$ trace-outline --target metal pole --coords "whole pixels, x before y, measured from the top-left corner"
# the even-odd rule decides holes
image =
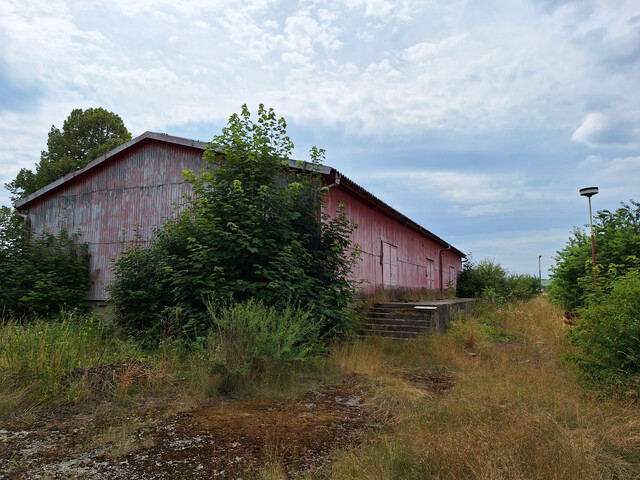
[[[594,233],[593,226],[592,217],[591,196],[588,197],[589,203],[590,222],[591,232],[591,241],[592,253],[593,275],[594,287],[598,288],[597,287],[596,268],[596,259],[595,248]]]
[[[539,276],[540,290],[542,291],[541,274],[541,255],[539,255]]]

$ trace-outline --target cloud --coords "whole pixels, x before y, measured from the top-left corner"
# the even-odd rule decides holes
[[[617,183],[623,185],[630,184],[638,187],[638,179],[640,179],[640,156],[618,157],[608,160],[604,159],[599,156],[589,156],[578,165],[584,171],[589,171],[594,172],[594,176],[604,182],[611,183]]]
[[[383,18],[388,17],[394,8],[394,4],[386,0],[347,0],[347,4],[349,8],[364,7],[365,11],[365,16],[379,17]]]
[[[351,135],[406,136],[425,131],[483,132],[540,125],[565,129],[564,117],[576,102],[571,99],[596,85],[599,92],[608,90],[601,77],[576,86],[575,75],[589,79],[585,43],[561,41],[568,27],[576,23],[571,8],[556,9],[541,22],[527,4],[507,8],[504,13],[509,22],[496,23],[492,17],[496,4],[480,10],[442,2],[366,0],[327,0],[283,6],[268,0],[217,2],[199,0],[180,2],[121,1],[78,4],[57,1],[36,3],[34,8],[17,3],[5,9],[3,29],[6,40],[7,64],[15,77],[36,79],[49,86],[49,91],[66,91],[69,84],[79,87],[80,98],[129,110],[121,113],[131,118],[147,116],[142,105],[130,101],[141,83],[133,79],[129,88],[117,81],[112,89],[113,74],[100,78],[99,72],[121,69],[140,73],[145,79],[160,72],[157,82],[146,81],[144,98],[162,95],[165,111],[180,111],[188,105],[196,121],[224,117],[230,112],[214,112],[205,102],[209,99],[219,109],[228,103],[236,106],[254,99],[272,104],[291,119],[310,125],[338,125]],[[588,136],[577,129],[576,140],[598,141],[592,128]],[[167,94],[164,81],[170,74],[177,93]],[[618,36],[622,43],[632,29],[610,22],[620,29]],[[589,16],[589,29],[604,28],[598,20]],[[621,79],[604,81],[613,83],[609,90],[620,90]],[[107,11],[106,23],[99,21],[98,8]],[[91,22],[80,22],[81,15],[93,17]],[[67,94],[70,105],[78,96]],[[160,51],[159,44],[167,45],[168,52]],[[371,41],[357,40],[364,35]]]
[[[496,231],[486,232],[476,231],[470,235],[455,236],[449,239],[456,247],[467,253],[472,253],[472,261],[479,261],[487,257],[501,264],[511,273],[527,273],[538,277],[538,255],[542,256],[540,263],[543,278],[547,277],[549,268],[553,263],[553,257],[568,239],[569,233],[566,229],[550,228],[538,230],[527,229],[515,231]]]
[[[549,192],[545,187],[532,182],[528,183],[523,175],[517,172],[489,173],[449,170],[394,170],[379,170],[374,173],[358,173],[358,180],[370,185],[372,189],[384,191],[384,198],[393,198],[398,200],[398,208],[402,211],[412,210],[417,205],[429,203],[447,205],[450,214],[471,218],[488,217],[499,217],[510,213],[527,211],[533,205],[540,207],[563,201],[570,195],[564,192]]]
[[[411,46],[404,51],[404,58],[409,62],[415,62],[423,64],[430,61],[437,60],[446,55],[455,54],[459,48],[464,48],[465,41],[468,37],[468,34],[457,34],[450,37],[439,40],[436,42],[422,42]]]
[[[610,113],[592,112],[585,117],[582,123],[573,133],[571,139],[572,141],[585,144],[591,147],[607,146],[634,147],[638,145],[638,141],[640,134],[640,117],[636,120],[628,118],[621,117],[619,113],[617,115]]]
[[[622,201],[632,198],[638,198],[638,179],[640,179],[640,156],[631,156],[607,158],[600,156],[589,156],[579,164],[577,175],[582,181],[581,186],[590,186],[592,185],[600,187],[599,199],[605,197],[616,202]]]

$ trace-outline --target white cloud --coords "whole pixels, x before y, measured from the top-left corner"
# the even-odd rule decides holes
[[[350,134],[395,136],[442,129],[464,132],[480,132],[534,125],[567,128],[566,111],[574,117],[575,101],[571,99],[596,85],[599,92],[619,88],[623,78],[590,80],[585,70],[591,67],[583,44],[564,41],[568,24],[577,25],[571,9],[559,9],[541,20],[527,4],[505,8],[509,21],[497,23],[492,17],[493,5],[466,15],[467,5],[436,2],[389,2],[382,0],[330,0],[300,3],[293,11],[269,1],[237,2],[182,1],[103,2],[101,8],[127,16],[117,27],[137,42],[151,42],[134,47],[124,44],[112,26],[94,20],[89,28],[82,28],[72,4],[43,2],[31,7],[4,1],[3,26],[11,71],[43,79],[52,90],[65,90],[69,74],[85,96],[110,90],[109,78],[92,77],[89,89],[85,70],[105,71],[113,68],[140,71],[145,78],[163,68],[175,77],[172,85],[190,87],[194,93],[183,92],[162,97],[167,110],[181,109],[186,101],[197,118],[205,118],[203,102],[195,93],[214,98],[218,91],[238,105],[253,98],[280,106],[282,113],[300,122],[342,125]],[[135,96],[139,82],[133,81],[129,92],[119,83],[113,94],[104,94],[117,106],[143,108],[127,100]],[[620,29],[616,36],[623,38],[631,29],[613,21],[615,9],[605,10],[601,17],[587,17],[589,31],[602,26],[605,20]],[[574,134],[574,140],[593,143],[599,127],[594,119],[587,120]],[[362,35],[378,43],[375,54],[359,55]],[[211,73],[189,78],[195,64]],[[159,52],[157,41],[163,41],[174,52]],[[166,13],[163,18],[148,17],[150,11]],[[587,34],[581,23],[574,36]],[[364,28],[374,17],[384,20]],[[145,18],[139,35],[134,27]],[[404,34],[392,33],[399,24]],[[85,14],[95,13],[87,3]]]
[[[446,55],[455,54],[458,48],[465,48],[464,44],[469,34],[457,34],[450,37],[434,42],[422,42],[411,46],[404,51],[404,56],[407,61],[412,62],[424,63],[436,60]]]
[[[622,201],[632,198],[637,198],[640,191],[640,156],[615,157],[610,159],[607,159],[600,156],[589,156],[579,164],[578,176],[582,182],[581,186],[587,186],[594,185],[600,187],[599,198],[606,197],[616,202]]]
[[[511,273],[527,273],[538,277],[538,255],[542,256],[540,263],[543,278],[547,278],[549,273],[548,269],[554,264],[553,258],[558,250],[562,248],[569,236],[569,232],[564,229],[553,229],[506,231],[474,232],[470,235],[453,237],[449,240],[458,248],[462,249],[466,253],[472,253],[473,261],[479,261],[486,257],[501,264]]]
[[[578,165],[580,169],[581,168],[585,169],[598,168],[603,162],[602,156],[590,155]]]
[[[585,117],[582,123],[574,132],[571,138],[572,141],[585,144],[592,147],[597,147],[607,145],[615,145],[625,147],[633,147],[638,145],[640,134],[640,117],[636,119],[631,119],[626,116],[621,116],[620,113],[612,113],[592,112]]]
[[[570,195],[564,192],[549,192],[543,187],[526,183],[520,173],[496,173],[490,174],[479,172],[447,170],[379,170],[374,173],[361,172],[357,179],[372,184],[376,189],[385,190],[385,197],[396,198],[399,202],[398,209],[408,211],[416,204],[431,202],[447,205],[452,214],[468,217],[494,217],[513,212],[527,211],[534,204],[538,206],[549,205],[566,200]]]
[[[365,7],[365,16],[379,17],[383,18],[389,16],[394,8],[394,4],[386,0],[348,0],[345,2],[349,8]]]

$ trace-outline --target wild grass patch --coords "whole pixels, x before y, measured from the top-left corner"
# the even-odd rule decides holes
[[[125,359],[139,354],[135,344],[115,338],[107,327],[94,317],[71,312],[62,315],[56,320],[36,319],[24,324],[17,320],[5,319],[0,324],[0,415],[24,403],[47,404],[83,396],[87,392],[78,386],[82,383],[82,376],[72,375],[81,369]]]
[[[388,348],[377,348],[378,357],[372,354],[368,340],[360,347],[341,347],[343,352],[350,352],[352,356],[340,359],[343,365],[359,365],[358,352],[365,354],[363,363],[370,368],[359,370],[372,376],[371,385],[377,385],[374,402],[383,415],[389,415],[388,427],[355,450],[342,453],[333,467],[332,478],[509,479],[551,478],[564,479],[605,478],[640,478],[640,412],[637,405],[611,398],[596,397],[585,392],[570,365],[563,360],[563,355],[572,349],[562,325],[560,312],[540,297],[529,302],[492,306],[453,324],[445,335],[401,343],[398,351]],[[457,383],[443,395],[422,395],[400,378],[392,381],[390,365],[428,372],[448,372]]]

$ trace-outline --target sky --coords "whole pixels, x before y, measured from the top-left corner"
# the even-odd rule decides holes
[[[601,192],[592,198],[594,212],[640,199],[640,3],[636,0],[397,0],[152,0],[0,0],[0,184],[13,180],[20,168],[35,169],[52,125],[60,127],[74,108],[102,107],[119,115],[134,137],[150,130],[209,142],[244,103],[255,113],[261,102],[286,119],[296,159],[307,159],[312,145],[326,149],[326,163],[477,261],[488,257],[513,273],[538,275],[539,260],[545,278],[556,251],[563,248],[574,226],[583,227],[589,223],[588,202],[577,190],[597,185]],[[0,205],[10,205],[9,192],[0,187]]]

